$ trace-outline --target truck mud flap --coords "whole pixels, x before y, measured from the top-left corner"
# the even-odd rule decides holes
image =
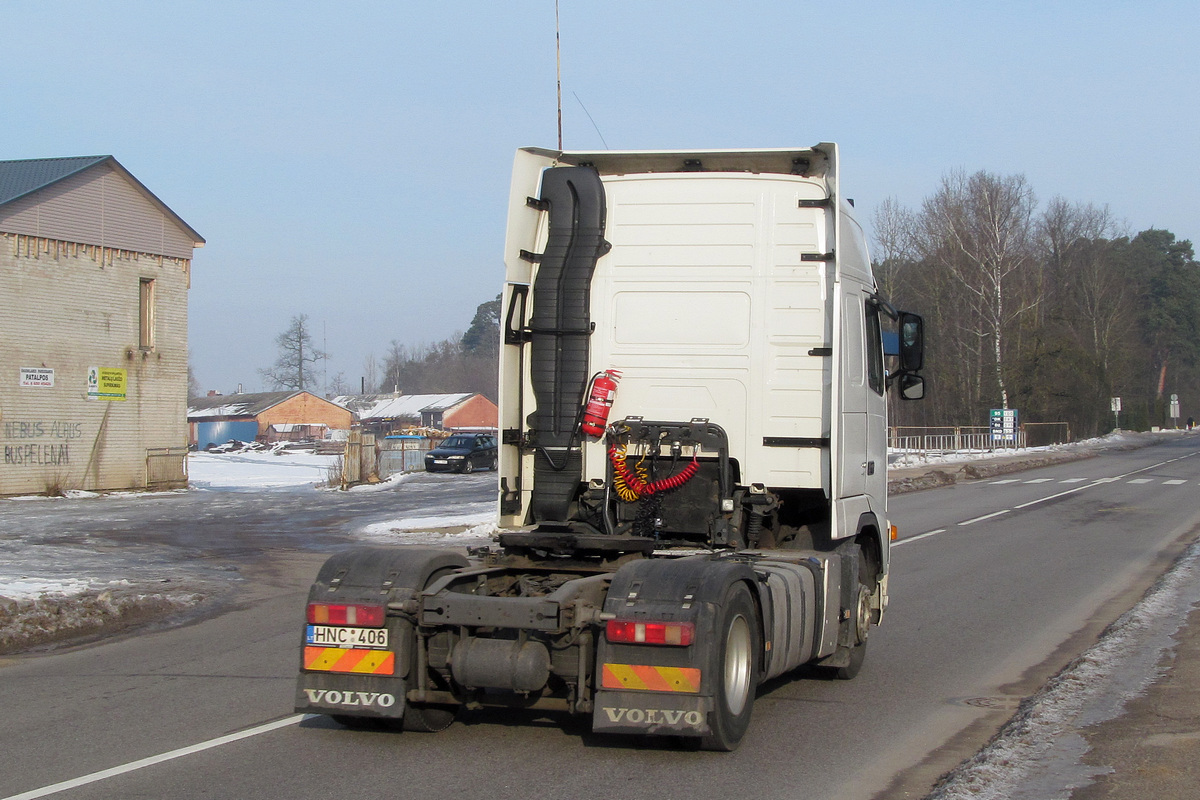
[[[704,736],[711,733],[708,721],[713,702],[711,696],[660,694],[654,693],[601,691],[596,693],[593,717],[593,730],[597,732],[649,735]]]
[[[298,678],[295,700],[295,711],[299,713],[310,713],[398,719],[404,716],[406,683],[404,678],[321,673],[301,673]]]

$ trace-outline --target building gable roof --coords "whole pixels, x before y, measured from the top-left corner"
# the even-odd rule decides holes
[[[54,185],[69,177],[103,164],[109,165],[170,219],[191,236],[195,247],[203,247],[205,239],[131,174],[111,155],[94,156],[69,157],[0,161],[0,206],[4,205]]]
[[[254,417],[266,410],[304,392],[302,391],[290,390],[286,391],[227,395],[218,395],[190,400],[187,415],[188,419],[227,417]]]
[[[419,418],[422,412],[447,411],[475,396],[475,393],[453,393],[449,394],[395,395],[354,395],[337,397],[332,401],[349,409],[361,420]]]

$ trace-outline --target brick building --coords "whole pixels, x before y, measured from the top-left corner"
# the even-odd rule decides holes
[[[186,485],[187,299],[193,250],[205,240],[109,155],[0,162],[0,296],[5,299],[0,321],[0,496],[72,489],[103,490]]]
[[[274,392],[237,394],[225,396],[218,395],[191,400],[187,413],[190,443],[201,448],[235,439],[243,441],[274,441],[301,438],[326,439],[332,431],[349,431],[354,417],[349,410],[306,391],[280,391]]]
[[[400,432],[411,427],[431,428],[445,430],[494,430],[498,423],[498,409],[495,403],[478,393],[455,393],[449,394],[399,395],[353,395],[334,398],[334,402],[353,410],[364,431],[384,435]]]

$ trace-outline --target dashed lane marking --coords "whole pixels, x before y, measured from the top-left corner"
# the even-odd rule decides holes
[[[959,527],[967,526],[1004,515],[1016,510],[1021,510],[1045,502],[1079,492],[1098,485],[1116,482],[1136,474],[1150,471],[1169,464],[1199,455],[1200,450],[1189,454],[1115,476],[1095,479],[1088,483],[1015,506],[1011,509],[1004,509],[957,523]],[[948,529],[940,528],[894,542],[892,547],[945,533]],[[1126,482],[1133,484],[1144,484],[1154,482],[1149,478],[1134,478]],[[1187,483],[1186,479],[1163,480],[1165,485],[1178,485]],[[992,485],[1015,483],[1020,479],[1005,479],[991,482]],[[1059,481],[1059,483],[1083,483],[1086,478],[1072,478]],[[1054,479],[1036,479],[1024,482],[1034,484],[1047,482]]]
[[[982,521],[1010,513],[1010,508],[998,511],[968,520],[957,523],[960,526],[967,526]]]
[[[904,544],[940,534],[946,532],[946,529],[942,528],[943,529],[937,529],[902,539],[893,543],[891,546],[894,547]]]

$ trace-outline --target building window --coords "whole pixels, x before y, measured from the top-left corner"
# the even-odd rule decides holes
[[[150,278],[141,278],[140,283],[139,308],[139,347],[143,350],[152,350],[154,346],[155,298],[155,280]]]

